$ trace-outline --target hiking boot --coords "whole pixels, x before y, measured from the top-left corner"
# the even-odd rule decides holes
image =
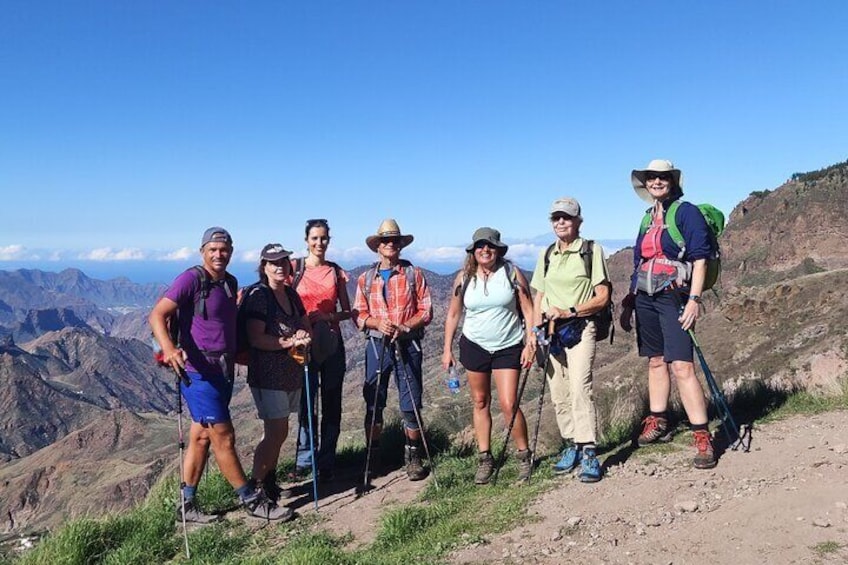
[[[642,421],[643,427],[637,441],[639,446],[645,446],[657,442],[667,442],[671,440],[671,435],[668,429],[668,420],[663,417],[649,415]]]
[[[532,473],[532,461],[531,452],[528,448],[523,450],[516,451],[516,457],[518,461],[518,475],[516,482],[521,483],[525,483],[529,481]]]
[[[563,450],[558,461],[553,466],[555,474],[566,474],[571,472],[580,464],[582,457],[582,452],[574,446],[571,446]]]
[[[580,482],[591,483],[600,481],[601,477],[601,466],[596,456],[596,448],[584,448],[580,464],[581,468],[579,475]]]
[[[475,484],[480,485],[488,484],[494,471],[494,460],[492,454],[488,451],[478,454],[478,465],[474,480]]]
[[[200,510],[193,499],[185,501],[184,507],[185,509],[185,520],[187,523],[208,524],[221,520],[221,516],[217,514],[207,514]],[[181,522],[183,518],[182,507],[179,502],[176,507],[177,522]]]
[[[422,463],[419,448],[414,446],[407,445],[405,448],[405,455],[406,471],[408,478],[412,481],[416,481],[424,479],[427,475],[427,472]]]
[[[294,470],[289,472],[287,475],[287,479],[291,482],[299,482],[305,479],[310,475],[311,471],[311,467],[304,467],[296,466]]]
[[[264,519],[270,521],[287,521],[293,518],[293,510],[287,507],[279,506],[265,495],[261,490],[255,490],[253,494],[241,500],[249,516]]]
[[[694,467],[698,469],[710,469],[715,467],[717,463],[712,443],[711,434],[705,430],[696,430],[694,433],[694,442],[697,452],[693,460]]]

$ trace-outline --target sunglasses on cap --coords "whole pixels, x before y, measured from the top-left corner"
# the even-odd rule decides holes
[[[329,220],[321,218],[320,218],[316,218],[314,219],[310,219],[306,220],[306,224],[308,225],[321,224],[327,224]]]
[[[651,180],[658,179],[662,181],[672,182],[673,178],[672,173],[663,172],[647,172],[645,175],[646,182]]]

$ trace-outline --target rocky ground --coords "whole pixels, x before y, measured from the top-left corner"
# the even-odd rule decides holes
[[[628,564],[773,563],[847,563],[848,555],[848,411],[789,419],[755,428],[751,452],[727,451],[714,470],[700,471],[691,467],[692,449],[676,446],[635,450],[626,449],[611,456],[613,464],[602,482],[589,486],[569,477],[529,508],[528,522],[516,529],[455,552],[450,559],[456,563],[558,563],[577,558],[582,563]]]

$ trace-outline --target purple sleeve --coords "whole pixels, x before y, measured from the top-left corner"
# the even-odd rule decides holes
[[[199,289],[199,278],[193,269],[188,269],[176,277],[176,278],[165,292],[164,296],[182,307],[192,303],[195,295]]]

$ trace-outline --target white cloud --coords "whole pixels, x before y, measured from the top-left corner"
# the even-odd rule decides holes
[[[176,250],[169,252],[158,260],[173,261],[183,261],[188,259],[192,257],[196,252],[196,251],[188,247],[183,247]]]
[[[3,247],[0,247],[0,260],[5,261],[21,260],[26,258],[26,248],[21,245],[14,244]]]
[[[92,250],[88,252],[79,254],[78,258],[83,260],[100,261],[127,261],[144,260],[146,257],[146,253],[140,249],[136,248],[128,248],[116,250],[110,247],[105,247]]]
[[[460,247],[444,247],[439,247],[410,250],[410,256],[416,261],[422,263],[450,263],[458,265],[464,260],[466,252],[464,248]]]

